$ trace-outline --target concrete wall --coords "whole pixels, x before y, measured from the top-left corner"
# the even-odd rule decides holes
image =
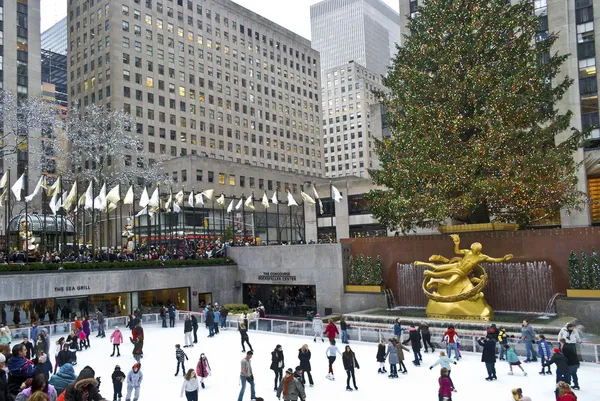
[[[586,300],[582,299],[578,300],[574,299],[559,299],[557,302],[557,311],[559,316],[576,317],[579,323],[585,327],[584,331],[587,333],[591,333],[600,335],[600,300]]]
[[[105,271],[67,271],[9,274],[0,276],[0,301],[28,300],[50,298],[84,296],[96,294],[140,291],[144,290],[163,289],[189,287],[191,292],[206,293],[212,293],[212,300],[222,304],[241,301],[241,290],[235,287],[237,272],[237,265],[220,266],[182,267],[173,268],[113,270]],[[193,296],[190,302],[191,310],[198,310],[198,303]],[[57,291],[55,287],[64,287],[65,291]],[[67,287],[74,287],[74,290],[67,290]],[[82,286],[86,289],[76,289]]]
[[[328,245],[304,245],[260,247],[236,247],[228,249],[228,256],[234,259],[239,266],[237,279],[244,284],[259,284],[316,285],[316,290],[318,313],[324,315],[325,308],[332,308],[334,313],[342,312],[342,296],[344,289],[341,246],[336,244]],[[287,281],[259,280],[258,276],[265,272],[289,273],[296,277],[296,281]]]
[[[349,313],[366,310],[373,309],[387,308],[387,305],[385,297],[383,293],[374,294],[352,293],[345,293],[343,296],[342,313]]]

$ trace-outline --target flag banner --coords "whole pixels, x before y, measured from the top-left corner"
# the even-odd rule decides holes
[[[86,210],[93,209],[93,199],[94,201],[93,194],[93,183],[91,180],[86,191],[85,196],[85,202],[84,206]]]
[[[154,191],[149,201],[148,205],[152,207],[156,208],[160,207],[159,198],[159,190],[157,186]]]
[[[24,187],[24,181],[25,177],[24,176],[24,172],[11,188],[11,190],[15,196],[17,201],[21,201],[21,193]]]
[[[141,208],[145,208],[148,206],[149,202],[149,197],[148,193],[147,188],[144,188],[139,201],[139,205]]]
[[[331,188],[333,201],[334,199],[338,204],[343,198],[340,192],[336,187],[332,185]]]
[[[264,192],[263,195],[261,203],[265,209],[269,208],[269,200],[267,196],[266,192]]]
[[[180,205],[184,203],[184,192],[182,188],[175,196],[175,201]]]
[[[244,204],[245,206],[251,210],[255,210],[255,207],[253,203],[253,197],[251,196],[247,198]]]
[[[85,193],[81,195],[78,201],[78,207],[86,206],[85,205],[86,195]]]
[[[195,201],[196,205],[204,206],[203,195],[203,193],[198,193],[200,194],[195,195]]]
[[[316,203],[316,201],[311,197],[303,191],[301,191],[301,196],[304,202],[309,203],[307,204],[315,205]]]
[[[7,187],[8,181],[8,172],[9,171],[5,172],[0,180],[0,189],[3,189]]]
[[[55,216],[58,210],[57,203],[57,193],[55,192],[51,199],[49,203],[49,207]]]
[[[227,213],[231,213],[233,211],[234,205],[233,207],[234,200],[232,200],[229,205],[227,209]]]
[[[59,177],[50,187],[46,189],[47,196],[51,196],[56,192],[58,191],[61,186],[61,177]]]
[[[291,193],[288,190],[287,195],[288,206],[298,206],[297,202],[296,202]]]
[[[167,200],[164,205],[164,210],[168,212],[170,212],[172,208],[173,201],[172,197],[172,193],[170,190],[169,196]]]
[[[180,211],[182,210],[177,202],[174,202],[173,205],[173,211],[176,213],[182,212]]]
[[[128,205],[133,205],[134,201],[134,195],[133,186],[130,186],[123,200],[123,204]]]
[[[208,190],[202,192],[202,193],[208,200],[212,200],[214,193],[214,189],[210,189]]]
[[[317,192],[316,187],[313,183],[313,193],[315,197],[316,201],[317,199],[319,204],[319,209],[320,209],[322,213],[323,209],[323,205],[321,200]]]
[[[120,200],[120,185],[118,184],[110,190],[106,196],[107,203],[108,202],[117,204]]]
[[[188,197],[188,205],[192,208],[196,207],[195,206],[194,199],[194,194],[192,189]]]
[[[271,202],[274,204],[278,204],[277,192],[275,191],[273,194],[272,199],[271,197]]]
[[[45,182],[46,178],[43,174],[38,181],[34,190],[33,193],[25,197],[25,202],[30,202],[37,196],[41,189],[45,186]]]
[[[225,199],[224,194],[221,194],[221,195],[216,201],[219,206],[223,207],[225,204]]]
[[[240,210],[242,207],[243,203],[243,199],[241,197],[235,208],[235,210]]]
[[[72,187],[67,196],[64,202],[63,207],[68,213],[75,204],[76,199],[77,195],[77,182],[75,182]]]
[[[106,212],[110,213],[111,212],[117,209],[117,204],[112,202],[110,202],[107,207]]]
[[[106,183],[104,183],[100,191],[99,195],[95,198],[94,199],[94,209],[98,210],[103,211],[106,209],[107,202],[106,197]]]

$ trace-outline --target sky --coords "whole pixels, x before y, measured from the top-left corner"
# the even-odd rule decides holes
[[[310,6],[321,0],[236,0],[235,2],[306,38],[310,39]],[[67,6],[68,0],[41,0],[41,16],[42,14],[41,28],[42,32],[50,27],[56,22],[65,17],[67,13]],[[397,12],[399,8],[399,0],[382,0]]]

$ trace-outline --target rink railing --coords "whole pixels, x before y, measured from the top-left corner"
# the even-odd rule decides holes
[[[248,316],[249,333],[253,331],[300,336],[312,340],[315,336],[311,321],[303,321],[265,318],[256,318]],[[352,323],[348,331],[350,341],[376,343],[395,337],[392,325],[362,325]],[[66,337],[74,327],[73,321],[54,324],[42,324],[38,326],[51,336],[51,347],[61,335]],[[486,334],[482,332],[470,332],[460,330],[459,334],[461,351],[481,352],[481,348],[476,341]],[[600,363],[600,343],[584,342],[579,345],[579,353],[583,361]],[[127,316],[105,318],[105,327],[106,335],[110,336],[111,332],[115,327],[119,327],[127,338],[127,323],[129,319]],[[205,321],[203,312],[197,312],[177,311],[176,320],[180,327],[185,315],[195,315],[201,328],[205,328]],[[439,350],[445,348],[441,341],[445,329],[430,328],[432,344]],[[162,319],[159,314],[144,314],[142,318],[142,325],[162,325]],[[525,344],[517,338],[509,338],[508,342],[520,356],[525,356]],[[30,327],[11,328],[13,343],[29,333]],[[237,330],[242,315],[229,315],[226,322],[226,327]],[[90,325],[92,338],[97,335],[98,325],[97,321],[92,319]],[[547,336],[547,340],[553,343],[552,348],[559,343],[556,338],[551,338]],[[408,339],[408,330],[404,328],[402,340]],[[537,353],[537,344],[534,344],[534,348]],[[166,321],[169,326],[169,318],[167,317]],[[326,323],[322,323],[325,329]],[[338,330],[342,333],[338,324]]]

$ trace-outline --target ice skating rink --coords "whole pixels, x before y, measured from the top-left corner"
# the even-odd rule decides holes
[[[327,343],[315,342],[309,337],[264,333],[249,331],[249,337],[255,353],[252,362],[256,385],[256,395],[268,400],[275,400],[274,385],[274,374],[270,369],[271,353],[277,344],[282,344],[285,357],[285,368],[299,366],[298,349],[307,342],[312,353],[311,363],[315,387],[306,387],[307,400],[331,401],[341,397],[347,400],[437,400],[439,366],[429,371],[429,366],[437,359],[435,354],[424,354],[422,367],[413,367],[411,353],[406,353],[408,374],[394,380],[377,373],[379,365],[376,361],[377,344],[350,342],[361,368],[356,371],[358,391],[346,392],[346,376],[340,356],[334,364],[335,381],[326,380],[328,366],[325,354]],[[454,401],[512,401],[511,389],[520,386],[533,401],[554,401],[555,376],[539,376],[540,367],[539,363],[523,365],[529,375],[525,378],[517,368],[514,376],[508,376],[509,368],[505,361],[496,364],[498,381],[488,383],[484,380],[487,375],[485,365],[480,362],[480,354],[465,353],[457,365],[452,365],[452,378],[458,391],[453,396]],[[186,369],[195,368],[201,353],[206,353],[213,373],[206,381],[206,389],[200,389],[199,400],[236,401],[240,388],[239,381],[240,361],[245,355],[241,350],[239,333],[231,328],[212,338],[207,338],[208,332],[202,325],[198,333],[198,343],[192,348],[184,348],[190,360],[185,363]],[[141,389],[140,401],[170,401],[179,399],[183,378],[174,376],[176,366],[175,344],[184,344],[183,324],[179,322],[175,328],[160,328],[153,325],[145,326],[144,357],[141,362],[144,378]],[[111,375],[116,364],[127,374],[135,362],[131,353],[133,348],[128,338],[130,334],[129,329],[123,329],[124,343],[121,347],[121,357],[109,357],[113,349],[108,339],[113,330],[106,330],[107,337],[102,339],[91,336],[91,348],[78,353],[76,373],[89,364],[102,379],[100,391],[103,397],[112,401],[113,396]],[[575,392],[579,401],[597,401],[600,396],[600,365],[583,363],[578,373],[581,390]],[[244,400],[250,400],[250,390],[248,385]],[[338,348],[343,352],[343,344],[338,342]]]

